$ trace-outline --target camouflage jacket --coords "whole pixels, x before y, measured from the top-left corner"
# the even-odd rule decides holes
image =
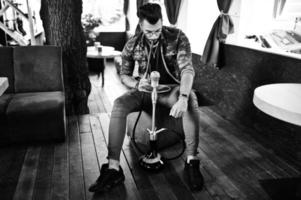
[[[179,83],[183,73],[190,73],[194,76],[195,73],[192,64],[192,56],[191,51],[190,44],[188,39],[182,31],[176,28],[169,27],[163,26],[162,31],[160,38],[161,42],[161,57],[164,65],[167,72],[175,81]],[[134,35],[126,44],[123,50],[122,55],[122,63],[120,75],[127,75],[132,76],[134,71],[135,63],[138,63],[138,73],[141,78],[145,72],[147,67],[147,63],[148,51],[145,43],[143,42],[144,38],[144,34],[141,33]]]

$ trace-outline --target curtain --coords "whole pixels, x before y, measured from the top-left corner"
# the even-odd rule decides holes
[[[234,32],[234,26],[232,21],[229,15],[228,14],[232,1],[233,0],[217,0],[218,7],[221,13],[215,22],[211,30],[206,43],[201,60],[205,64],[220,68],[220,66],[218,66],[218,62],[220,46],[221,43],[225,42],[227,35]]]
[[[177,22],[178,17],[181,4],[181,0],[164,0],[164,2],[167,14],[168,19],[170,23],[170,24],[175,25]]]
[[[142,6],[144,4],[149,2],[149,0],[138,0],[136,1],[137,3],[137,13],[138,11],[140,6]],[[135,34],[139,34],[141,30],[139,25],[138,23],[135,30]]]
[[[129,31],[130,29],[130,25],[129,20],[127,14],[128,14],[129,4],[129,0],[124,0],[124,5],[123,10],[125,17],[126,23],[125,21],[126,25],[126,31]]]
[[[286,2],[286,0],[273,0],[276,2],[274,2],[273,17],[275,18],[280,15],[281,15],[282,12],[285,4]]]

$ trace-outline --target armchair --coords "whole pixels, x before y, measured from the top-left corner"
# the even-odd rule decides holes
[[[0,144],[21,143],[48,141],[64,141],[66,133],[65,99],[62,68],[62,53],[60,47],[50,46],[24,46],[20,47],[0,47],[0,76],[8,77],[9,83],[9,87],[6,91],[0,98]]]

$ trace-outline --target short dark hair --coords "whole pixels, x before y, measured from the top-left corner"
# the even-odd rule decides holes
[[[161,20],[162,18],[161,8],[160,5],[153,3],[147,3],[139,7],[137,14],[137,15],[139,18],[140,22],[144,20],[145,19],[151,24],[156,24],[160,18]]]

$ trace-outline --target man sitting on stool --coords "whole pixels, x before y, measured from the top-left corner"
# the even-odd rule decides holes
[[[199,168],[200,162],[196,155],[198,146],[199,136],[199,125],[200,120],[196,95],[191,90],[195,73],[192,64],[192,57],[189,40],[182,31],[176,28],[166,27],[162,25],[162,18],[161,7],[157,4],[147,3],[139,8],[138,14],[141,31],[129,40],[125,46],[122,53],[121,80],[123,84],[133,89],[115,100],[112,111],[109,128],[108,163],[102,165],[100,176],[95,183],[90,186],[89,191],[94,192],[102,192],[110,189],[117,184],[123,182],[125,178],[119,160],[122,147],[125,135],[127,115],[132,112],[138,111],[142,108],[147,111],[151,110],[152,104],[150,93],[145,93],[140,91],[143,87],[150,84],[149,75],[152,71],[158,71],[161,77],[159,84],[165,84],[174,85],[169,93],[160,94],[158,97],[158,103],[171,108],[169,115],[174,118],[182,118],[186,147],[186,153],[187,159],[185,163],[185,173],[187,176],[189,186],[193,190],[201,190],[203,186],[203,178]],[[133,76],[135,61],[139,66],[138,72],[141,79],[138,82]]]

